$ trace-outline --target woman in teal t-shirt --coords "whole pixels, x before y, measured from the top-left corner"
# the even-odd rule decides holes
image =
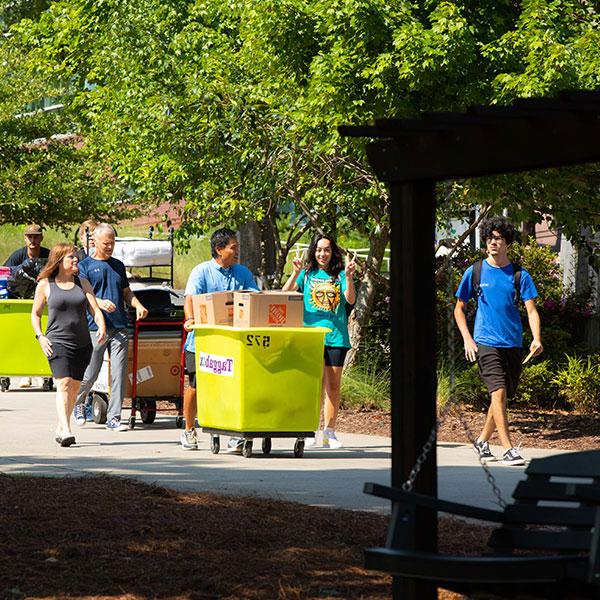
[[[323,447],[339,448],[343,445],[336,437],[335,428],[340,402],[340,386],[345,357],[351,346],[348,331],[348,317],[347,306],[355,304],[356,294],[353,279],[356,265],[354,259],[348,262],[344,271],[341,251],[333,239],[326,234],[315,234],[308,248],[308,261],[305,269],[300,258],[293,259],[293,273],[284,286],[283,291],[298,290],[304,294],[304,326],[326,326],[332,331],[326,335],[325,342],[323,381],[324,413]],[[307,446],[316,444],[315,438],[306,439]]]

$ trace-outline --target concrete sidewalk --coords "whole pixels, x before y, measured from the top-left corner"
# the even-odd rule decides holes
[[[180,429],[175,429],[175,417],[159,413],[153,425],[136,424],[134,431],[113,433],[91,422],[82,428],[72,427],[78,443],[70,448],[60,448],[54,440],[55,418],[55,394],[34,389],[21,389],[0,394],[0,473],[63,476],[101,473],[130,477],[180,490],[251,495],[295,501],[311,505],[388,512],[390,504],[362,493],[363,482],[370,481],[386,484],[390,482],[391,438],[342,433],[339,437],[346,446],[342,449],[307,448],[302,459],[293,456],[293,439],[273,439],[273,451],[268,457],[262,454],[259,440],[254,441],[254,455],[248,459],[222,451],[217,456],[210,453],[208,435],[202,433],[200,451],[183,451],[179,444]],[[463,444],[439,443],[438,448],[439,494],[442,498],[490,507],[494,507],[494,495],[471,448]],[[492,464],[491,470],[505,498],[509,498],[514,487],[523,474],[523,468]],[[556,451],[523,449],[527,458],[550,455]],[[221,439],[221,447],[226,448],[226,438]],[[124,409],[124,420],[130,410]]]

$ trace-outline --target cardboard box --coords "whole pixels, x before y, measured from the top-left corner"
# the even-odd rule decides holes
[[[234,312],[233,325],[239,327],[302,327],[304,313],[303,294],[296,292],[268,291],[262,292],[234,292]]]
[[[181,343],[179,338],[154,339],[138,339],[137,391],[137,397],[144,397],[179,396],[179,383]],[[93,390],[110,393],[110,359],[106,351],[101,370]],[[133,344],[130,339],[128,358],[128,374],[125,393],[125,397],[130,398],[132,393],[133,369]]]
[[[233,325],[233,296],[234,292],[230,291],[192,295],[193,313],[195,324],[224,325]]]

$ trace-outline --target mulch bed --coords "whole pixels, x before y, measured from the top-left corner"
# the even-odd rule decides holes
[[[142,598],[187,599],[323,599],[332,598],[389,599],[391,578],[362,568],[362,549],[383,543],[388,517],[372,513],[311,507],[288,502],[193,493],[182,493],[125,479],[109,477],[60,478],[0,476],[0,597],[13,599],[36,598],[68,598],[137,600]],[[474,550],[481,542],[481,532],[476,528],[446,519],[440,526],[445,551]],[[457,543],[457,527],[461,537]]]
[[[323,508],[265,499],[178,492],[125,479],[108,477],[60,478],[0,476],[0,598],[14,600],[35,599],[136,600],[155,598],[174,600],[218,599],[389,599],[391,578],[362,568],[364,547],[383,545],[388,517],[373,513]],[[571,414],[515,411],[509,415],[514,438],[528,446],[574,449],[597,448],[600,440],[599,420]],[[454,519],[440,519],[440,551],[452,554],[477,554],[482,551],[490,529]],[[389,413],[343,410],[340,416],[339,431],[390,436]],[[446,419],[438,434],[441,441],[468,441],[459,417],[453,413]],[[467,410],[464,417],[473,431],[478,432],[485,414]],[[440,600],[458,600],[461,596],[440,590]]]
[[[584,415],[558,410],[550,411],[509,409],[509,425],[514,444],[521,445],[524,449],[528,447],[569,450],[587,450],[600,448],[600,418],[592,415]],[[484,424],[486,413],[482,411],[476,411],[470,407],[455,407],[445,418],[438,431],[438,441],[470,443],[470,436],[477,437]],[[388,412],[380,411],[364,411],[347,409],[340,411],[337,428],[341,431],[387,436],[391,436],[391,418]],[[492,436],[491,443],[499,443],[497,436]],[[463,421],[468,425],[466,431]]]

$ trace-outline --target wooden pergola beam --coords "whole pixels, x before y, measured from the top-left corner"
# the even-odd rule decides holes
[[[392,484],[398,486],[407,479],[436,421],[435,284],[434,280],[435,182],[442,180],[510,173],[600,161],[600,91],[563,91],[555,98],[533,98],[518,100],[512,106],[472,107],[464,113],[424,113],[421,119],[382,119],[369,126],[341,126],[338,131],[345,136],[373,138],[366,148],[369,161],[378,177],[389,184],[391,200],[391,263],[390,267],[392,332]],[[427,511],[417,515],[413,531],[415,548],[431,551],[437,549],[437,521]],[[405,600],[434,600],[438,592],[423,583],[394,578],[393,598]],[[437,463],[434,449],[429,455],[415,484],[416,492],[437,496]]]

